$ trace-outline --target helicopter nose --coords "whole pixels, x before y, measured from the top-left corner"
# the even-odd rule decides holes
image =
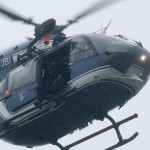
[[[110,61],[109,61],[111,66],[122,73],[124,73],[124,74],[128,71],[131,66],[133,66],[138,69],[142,71],[142,73],[138,74],[138,78],[139,76],[142,80],[146,81],[149,77],[150,71],[150,53],[146,49],[139,47],[135,47],[130,50],[123,52],[121,52],[121,51],[115,54],[114,55]],[[134,69],[133,73],[134,72],[134,70],[136,75],[136,71]]]
[[[110,75],[110,79],[113,80],[115,80],[126,84],[134,89],[135,94],[139,92],[144,85],[145,85],[148,80],[150,76],[150,54],[146,49],[137,46],[127,51],[121,52],[121,51],[114,54],[114,58],[113,55],[111,59],[110,60],[110,66],[116,70],[116,74],[114,75]]]

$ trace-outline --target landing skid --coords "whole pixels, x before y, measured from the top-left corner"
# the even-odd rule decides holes
[[[138,132],[137,132],[131,136],[131,137],[127,139],[123,139],[119,129],[119,126],[138,117],[138,114],[135,114],[125,119],[118,122],[114,122],[116,121],[111,117],[108,115],[105,116],[105,118],[106,118],[113,124],[103,129],[88,136],[75,142],[68,145],[64,147],[59,143],[57,142],[54,144],[57,146],[62,150],[68,150],[73,147],[77,145],[94,137],[107,131],[111,129],[115,129],[119,142],[116,144],[104,150],[112,150],[124,145],[130,142],[138,136]]]

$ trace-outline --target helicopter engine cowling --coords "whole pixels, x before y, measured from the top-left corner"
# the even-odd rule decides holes
[[[47,34],[54,30],[56,25],[56,20],[54,19],[49,19],[45,21],[42,23],[42,24],[35,27],[35,34],[33,35],[37,36],[41,34],[42,33],[43,34]]]

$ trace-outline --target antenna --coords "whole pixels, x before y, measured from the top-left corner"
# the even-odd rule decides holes
[[[101,29],[94,32],[92,33],[96,33],[100,31],[101,31],[101,34],[105,34],[107,31],[112,21],[112,18],[107,25],[106,27],[102,28],[102,23],[101,25]]]
[[[105,34],[107,31],[112,21],[112,18],[104,29],[103,27],[103,30],[100,32],[103,34]]]

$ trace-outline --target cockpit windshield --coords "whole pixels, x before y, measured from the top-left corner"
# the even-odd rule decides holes
[[[96,49],[97,50],[99,51],[97,52],[103,53],[107,50],[105,49],[109,49],[107,48],[110,47],[111,44],[117,41],[113,40],[115,39],[109,38],[106,36],[104,36],[100,34],[90,34],[89,37]]]
[[[101,54],[106,52],[107,50],[118,51],[118,50],[121,51],[126,51],[130,49],[132,49],[130,48],[136,45],[134,45],[129,42],[118,38],[113,36],[109,36],[101,34],[87,34],[89,38],[93,44],[95,48],[98,52],[99,53]]]

